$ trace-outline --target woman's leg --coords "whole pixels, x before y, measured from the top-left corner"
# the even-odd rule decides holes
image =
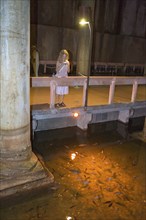
[[[64,97],[64,95],[61,95],[60,99],[60,103],[63,103]]]
[[[58,94],[56,94],[56,102],[55,106],[58,107],[60,106],[60,95]]]
[[[60,105],[61,107],[65,107],[66,106],[63,101],[64,101],[64,95],[61,96],[61,101]]]

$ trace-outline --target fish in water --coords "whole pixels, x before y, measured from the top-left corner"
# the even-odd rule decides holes
[[[82,172],[79,170],[74,169],[70,169],[71,172],[75,174],[78,174]]]

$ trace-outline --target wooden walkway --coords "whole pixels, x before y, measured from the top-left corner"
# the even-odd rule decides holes
[[[69,77],[65,78],[47,77],[35,78],[31,78],[31,92],[30,99],[32,119],[32,127],[33,133],[36,131],[47,130],[73,126],[77,126],[82,129],[87,129],[89,123],[97,123],[117,120],[127,124],[130,118],[141,117],[146,117],[146,77],[90,77],[90,80],[88,90],[88,103],[85,107],[86,94],[87,90],[87,77]],[[67,107],[63,108],[55,108],[55,90],[57,85],[65,85],[69,86],[70,90],[68,95],[66,95],[64,101]],[[76,112],[78,113],[78,117],[74,119],[74,114]]]
[[[93,86],[89,88],[88,103],[89,106],[96,105],[103,105],[108,104],[109,86]],[[50,87],[31,87],[30,92],[30,103],[31,105],[50,104]],[[82,87],[70,87],[69,90],[69,94],[65,96],[64,102],[66,103],[67,107],[71,108],[74,107],[81,107],[82,105]],[[121,86],[119,85],[115,87],[114,103],[129,103],[131,99],[132,85],[130,86]],[[146,85],[140,85],[137,92],[136,101],[142,101],[146,100]]]

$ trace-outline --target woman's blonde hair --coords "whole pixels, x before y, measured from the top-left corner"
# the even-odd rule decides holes
[[[69,54],[67,50],[63,49],[64,50],[61,50],[59,54],[58,59],[59,62],[63,62],[63,56],[65,53],[67,61],[69,58]]]

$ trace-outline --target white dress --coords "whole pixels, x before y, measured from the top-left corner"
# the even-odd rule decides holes
[[[56,73],[56,77],[60,78],[63,77],[67,77],[68,75],[68,67],[69,63],[65,62],[67,63],[64,63],[64,64],[60,70]],[[67,86],[57,86],[56,89],[56,94],[59,95],[64,95],[69,93],[69,87]]]

